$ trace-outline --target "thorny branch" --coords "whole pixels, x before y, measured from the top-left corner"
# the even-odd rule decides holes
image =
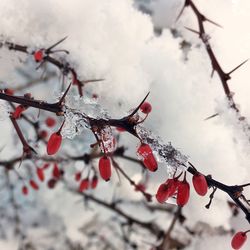
[[[239,109],[235,102],[233,97],[233,93],[230,88],[228,82],[231,78],[232,73],[234,72],[249,60],[244,61],[233,69],[228,72],[225,72],[219,62],[209,41],[209,37],[205,29],[204,23],[209,22],[217,26],[222,27],[216,23],[212,21],[202,14],[192,0],[185,0],[184,5],[180,13],[177,18],[177,21],[182,14],[185,8],[190,7],[196,17],[198,24],[199,29],[197,32],[193,29],[187,28],[189,30],[199,35],[200,39],[204,45],[208,55],[211,62],[212,70],[212,77],[214,72],[217,72],[221,82],[223,89],[225,95],[228,101],[229,107],[234,111],[237,118],[240,124],[245,135],[250,142],[250,136],[249,132],[250,130],[250,126],[246,118],[241,114]],[[209,117],[212,118],[220,114],[216,114]]]
[[[197,173],[197,171],[190,162],[186,163],[184,161],[180,161],[178,157],[182,154],[170,145],[161,144],[154,138],[143,138],[137,134],[136,126],[140,123],[134,117],[140,106],[146,100],[147,95],[140,104],[136,107],[132,113],[119,119],[102,119],[89,117],[82,113],[83,119],[88,122],[91,128],[95,127],[101,129],[106,126],[110,126],[122,128],[142,141],[146,141],[150,144],[159,144],[159,155],[169,164],[180,167],[184,166],[189,173],[193,175]],[[220,78],[223,88],[225,94],[231,107],[235,112],[239,121],[243,124],[243,130],[247,133],[250,128],[246,119],[240,113],[240,111],[236,105],[231,91],[228,85],[232,73],[246,62],[246,61],[241,64],[234,69],[227,73],[223,71],[212,49],[204,27],[204,22],[207,21],[213,23],[210,19],[206,18],[196,7],[192,0],[186,0],[183,9],[190,6],[197,18],[199,29],[197,33],[205,46],[207,52],[211,61],[213,71],[217,72]],[[62,99],[59,102],[50,104],[44,101],[37,100],[24,97],[8,95],[3,90],[0,94],[0,99],[34,108],[51,112],[60,116],[64,115],[65,104]],[[148,230],[158,237],[163,237],[163,232],[157,225],[151,222],[143,222],[125,213],[114,203],[108,203],[93,196],[85,193],[80,193],[72,188],[71,191],[82,195],[85,199],[90,200],[95,203],[112,210],[120,216],[125,218],[129,223],[136,224]],[[241,201],[243,189],[246,185],[241,185],[229,186],[213,179],[209,174],[206,178],[208,185],[214,189],[220,190],[226,193],[245,214],[247,220],[250,224],[250,215],[248,207]],[[63,63],[51,56],[51,49],[59,43],[63,41],[63,39],[57,43],[45,51],[45,55],[42,62],[46,62],[50,63],[57,67],[64,75],[72,74],[73,80],[73,85],[77,85],[80,97],[83,94],[82,89],[84,82],[79,80],[76,71],[67,63]],[[30,159],[40,159],[44,161],[57,162],[82,160],[88,164],[91,160],[101,155],[95,155],[92,159],[90,154],[83,154],[85,155],[70,157],[67,159],[53,159],[35,155],[31,155]],[[30,54],[28,47],[8,42],[2,42],[0,46],[7,46],[8,49]],[[4,166],[7,170],[11,170],[15,164],[21,161],[23,157],[18,157],[7,161],[1,161],[0,165]],[[24,147],[30,147],[23,137],[19,127],[16,121],[12,119],[13,124]],[[124,150],[117,151],[113,152],[113,156],[123,158],[135,162],[141,162],[132,157],[124,155]],[[113,160],[117,168],[122,174],[132,185],[136,185],[119,165]],[[167,240],[180,212],[179,208],[174,218],[172,225],[165,235],[165,239],[162,244]],[[37,126],[33,126],[34,130],[37,130]],[[187,159],[183,156],[182,160]],[[210,202],[212,201],[213,193]],[[26,119],[27,123],[30,121]],[[23,159],[24,161],[28,159]]]

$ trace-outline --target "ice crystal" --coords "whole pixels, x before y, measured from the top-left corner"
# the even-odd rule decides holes
[[[112,130],[110,126],[105,126],[101,131],[98,137],[102,141],[101,145],[101,149],[103,152],[110,153],[114,151],[116,147],[116,142],[112,132]]]
[[[88,97],[89,96],[80,97],[71,93],[71,94],[67,95],[66,100],[66,105],[64,109],[65,123],[65,124],[62,131],[62,137],[72,139],[76,136],[82,133],[82,131],[86,128],[90,129],[88,117],[92,117],[98,119],[102,119],[100,118],[106,119],[109,117],[106,110],[105,110],[97,103],[95,99]]]
[[[158,162],[163,162],[167,163],[167,165],[169,176],[172,176],[173,172],[178,168],[183,168],[183,164],[187,163],[188,157],[184,155],[178,150],[174,148],[170,142],[166,144],[162,140],[159,136],[154,135],[151,131],[146,129],[142,126],[137,126],[137,132],[140,137],[142,141],[150,145],[152,149],[154,154],[156,157]]]

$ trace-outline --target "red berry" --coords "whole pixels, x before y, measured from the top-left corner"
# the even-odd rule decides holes
[[[166,201],[169,197],[173,196],[177,189],[179,184],[179,181],[175,178],[173,179],[169,179],[164,183],[159,186],[156,196],[156,200],[157,199],[159,203],[162,203]]]
[[[33,55],[36,62],[41,62],[43,60],[44,56],[43,50],[38,50],[34,52],[34,55]]]
[[[38,190],[39,188],[39,187],[35,181],[34,180],[30,180],[30,185],[34,190]]]
[[[178,179],[179,178],[174,178],[172,179],[168,179],[166,182],[166,183],[169,187],[169,195],[170,197],[174,195],[176,192],[179,186],[180,182]]]
[[[55,186],[57,182],[57,180],[52,178],[53,179],[50,179],[47,183],[48,188],[53,189]]]
[[[157,191],[156,198],[159,203],[162,203],[166,201],[169,197],[169,192],[168,185],[165,183],[164,183],[160,185]]]
[[[140,106],[140,110],[144,113],[147,114],[151,112],[152,108],[151,104],[147,102],[145,102]]]
[[[47,151],[48,155],[51,155],[56,154],[59,149],[61,145],[62,139],[62,137],[60,133],[56,132],[57,133],[53,133],[50,137],[47,144]]]
[[[86,178],[82,180],[79,187],[79,192],[82,192],[89,188],[89,182],[88,178]]]
[[[137,152],[142,158],[144,158],[148,155],[153,153],[151,147],[147,144],[143,143],[138,147]]]
[[[91,182],[91,188],[94,189],[97,187],[98,181],[98,177],[96,176],[94,176]]]
[[[111,164],[110,159],[106,156],[104,156],[99,159],[99,169],[101,177],[106,181],[110,181],[109,180],[111,176]]]
[[[50,117],[48,117],[45,121],[45,122],[48,127],[52,127],[56,124],[56,120],[54,118]]]
[[[44,175],[43,168],[37,168],[36,172],[39,179],[39,180],[43,182],[45,178]]]
[[[143,162],[146,168],[151,171],[154,172],[158,169],[158,164],[153,154],[152,154],[148,155],[148,156],[144,158]]]
[[[148,144],[142,143],[137,150],[137,154],[141,157],[146,168],[151,171],[156,171],[158,167],[158,164],[154,156],[151,148]]]
[[[185,176],[184,179],[182,182],[179,182],[177,194],[177,203],[179,206],[183,206],[186,205],[189,199],[190,193],[190,186],[188,182],[187,183]]]
[[[202,196],[205,196],[208,190],[208,187],[207,182],[205,176],[199,173],[198,173],[194,175],[193,176],[192,180],[194,188],[197,193]]]
[[[39,136],[41,139],[45,139],[48,135],[48,132],[46,130],[43,130],[39,131]]]
[[[81,177],[81,172],[77,172],[76,174],[75,172],[75,181],[80,181]]]
[[[235,234],[232,239],[231,244],[232,248],[235,249],[240,249],[243,245],[247,239],[247,234],[244,232],[239,232]]]
[[[139,183],[135,185],[135,191],[141,191],[143,192],[147,189],[146,188],[145,184],[141,183]]]
[[[59,179],[61,175],[61,173],[59,168],[57,164],[58,163],[55,163],[53,169],[52,174],[55,179]]]
[[[28,195],[28,190],[27,186],[23,186],[22,188],[22,192],[24,195]]]
[[[9,95],[13,95],[14,94],[14,90],[8,88],[6,89],[5,90],[5,94]]]
[[[15,109],[15,110],[12,115],[12,117],[16,119],[20,118],[23,111],[25,111],[25,107],[24,109],[23,105],[18,105]]]
[[[120,127],[116,127],[116,130],[119,132],[124,132],[126,130],[124,128]]]
[[[50,163],[44,163],[43,167],[44,171],[46,168],[47,170],[50,165]]]

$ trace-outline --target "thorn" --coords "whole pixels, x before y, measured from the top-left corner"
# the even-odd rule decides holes
[[[219,113],[215,113],[217,114],[214,114],[204,119],[204,121],[208,120],[215,117],[219,115]]]
[[[215,71],[216,70],[212,69],[211,76],[209,77],[213,78],[213,76]]]
[[[134,115],[139,109],[140,107],[144,102],[147,98],[150,93],[149,91],[147,94],[141,102],[136,108],[129,116],[130,117]]]
[[[246,63],[249,59],[247,59],[244,61],[232,70],[226,74],[230,75],[239,68]]]
[[[37,152],[33,149],[35,148],[33,148],[30,146],[29,145],[30,150],[37,155]]]
[[[203,17],[205,18],[205,21],[209,22],[220,28],[222,28],[224,27],[219,24],[215,22],[210,19],[207,18],[207,17]]]
[[[34,69],[39,70],[37,69],[41,68],[45,61],[44,60]]]
[[[67,54],[69,54],[69,51],[68,50],[60,49],[61,50],[56,50],[48,52],[50,53],[50,54],[59,52],[63,52]]]
[[[189,5],[188,1],[186,0],[183,7],[182,8],[175,21],[175,24],[177,22],[183,13],[185,8]]]
[[[72,83],[71,82],[63,95],[59,101],[58,104],[61,105],[61,104],[64,100],[70,88]]]
[[[45,50],[46,53],[50,52],[51,48],[52,49],[64,41],[67,37],[67,36],[63,38],[51,46]]]
[[[200,35],[200,32],[197,31],[193,29],[189,28],[185,26],[183,27],[190,31],[199,35]]]
[[[197,173],[198,171],[192,163],[188,161],[188,163]]]
[[[56,132],[60,134],[62,129],[64,125],[66,120],[64,118],[64,120],[59,129],[59,130]]]
[[[25,156],[25,152],[23,152],[20,162],[18,166],[18,170],[20,168],[22,163]]]
[[[87,83],[94,82],[103,81],[106,79],[92,79],[90,80],[85,80],[80,83],[83,85]]]

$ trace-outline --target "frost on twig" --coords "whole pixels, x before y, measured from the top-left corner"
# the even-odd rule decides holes
[[[94,117],[97,119],[108,119],[109,117],[106,111],[92,98],[86,97],[88,96],[81,97],[76,95],[70,94],[68,94],[66,98],[66,104],[64,107],[64,112],[65,122],[64,126],[62,130],[62,137],[72,139],[76,136],[82,133],[84,129],[90,129],[89,121],[86,117]]]
[[[155,135],[149,130],[148,130],[142,126],[137,126],[137,132],[140,137],[142,141],[150,145],[157,158],[158,161],[167,164],[167,169],[169,176],[172,176],[176,169],[181,167],[187,163],[188,159],[188,157],[182,154],[180,151],[173,147],[171,143],[164,143],[160,137]]]
[[[108,120],[112,120],[107,111],[102,108],[98,103],[90,98],[86,97],[75,97],[72,95],[68,95],[66,105],[64,108],[65,124],[62,133],[63,137],[71,139],[78,135],[82,133],[84,129],[92,129],[90,125],[90,119],[98,120],[102,120],[101,137],[103,134],[104,138],[98,138],[105,143],[108,143],[109,153],[113,152],[115,148],[113,138],[113,134]],[[171,177],[178,167],[178,169],[183,168],[187,162],[188,158],[187,156],[183,155],[180,151],[173,147],[171,143],[164,143],[160,137],[153,134],[152,132],[141,125],[135,125],[137,133],[142,142],[144,142],[150,145],[158,161],[159,162],[167,164],[167,172]]]

